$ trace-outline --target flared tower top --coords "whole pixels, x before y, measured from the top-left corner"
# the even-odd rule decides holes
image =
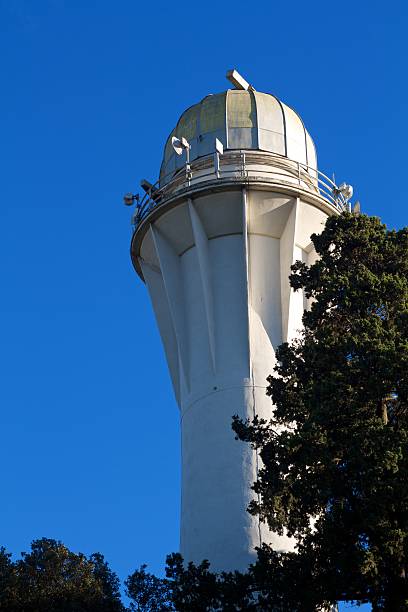
[[[252,90],[229,89],[225,92],[207,96],[197,104],[193,105],[184,112],[166,142],[160,174],[160,184],[163,185],[170,181],[175,172],[184,166],[185,162],[184,156],[177,155],[172,146],[172,137],[185,137],[191,146],[190,161],[212,154],[215,149],[215,138],[221,141],[225,150],[256,150],[274,153],[317,169],[317,160],[315,146],[300,117],[296,112],[273,95]]]

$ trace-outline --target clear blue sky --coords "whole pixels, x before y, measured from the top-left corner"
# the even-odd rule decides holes
[[[377,214],[391,227],[407,224],[405,188],[407,128],[406,113],[407,10],[405,2],[354,1],[173,3],[121,0],[0,0],[1,126],[0,152],[1,278],[1,503],[0,542],[15,553],[28,548],[31,539],[44,536],[61,539],[74,550],[103,552],[122,577],[145,561],[154,572],[162,569],[166,553],[177,550],[179,506],[179,440],[178,415],[147,293],[132,269],[128,253],[130,237],[129,212],[121,203],[122,193],[136,189],[140,178],[157,179],[164,141],[182,111],[206,95],[226,89],[225,70],[236,66],[258,90],[272,92],[300,112],[317,145],[321,170],[352,183],[366,213]]]

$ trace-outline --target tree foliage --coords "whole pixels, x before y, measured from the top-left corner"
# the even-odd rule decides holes
[[[169,611],[178,612],[314,612],[318,609],[323,612],[332,608],[325,605],[321,594],[310,588],[312,579],[312,567],[305,565],[305,559],[294,553],[275,552],[265,544],[258,552],[258,561],[249,567],[247,573],[233,572],[214,573],[210,571],[210,565],[207,560],[198,565],[192,563],[184,564],[181,555],[175,554],[167,556],[166,578],[159,578],[146,572],[144,565],[127,579],[127,593],[132,599],[131,610],[147,612]]]
[[[371,603],[374,611],[397,612],[408,610],[407,567],[408,493],[407,473],[408,452],[408,230],[390,231],[375,218],[347,213],[328,219],[323,233],[311,236],[319,259],[310,267],[299,261],[293,266],[290,281],[294,290],[303,290],[312,307],[303,316],[304,327],[295,341],[278,347],[276,373],[268,378],[268,393],[271,398],[271,420],[242,421],[235,416],[232,427],[237,437],[257,449],[263,462],[253,489],[258,494],[248,509],[278,533],[286,532],[297,541],[296,553],[278,553],[265,544],[258,552],[258,561],[245,572],[214,574],[207,560],[198,565],[184,563],[179,553],[168,556],[165,579],[149,574],[144,565],[124,582],[132,611],[155,612],[315,612],[329,609],[332,603],[342,600]],[[45,539],[34,541],[30,551],[13,563],[10,554],[0,548],[0,612],[125,612],[120,600],[118,580],[99,553],[89,557],[71,552],[60,542]]]
[[[127,596],[131,599],[130,610],[134,611],[153,612],[162,612],[174,610],[171,600],[171,590],[169,582],[165,579],[156,577],[155,575],[146,572],[146,565],[144,564],[130,575],[125,582]]]
[[[181,554],[174,554],[167,556],[166,577],[161,579],[145,572],[145,565],[130,576],[127,582],[127,592],[134,602],[131,606],[131,610],[142,610],[146,612],[170,611],[185,612],[217,612],[254,611],[259,610],[258,596],[252,590],[253,581],[249,574],[241,574],[237,572],[216,574],[211,572],[209,562],[205,560],[198,565],[192,563],[184,564]]]
[[[297,539],[299,558],[312,568],[313,590],[328,602],[345,599],[372,603],[374,610],[408,610],[407,569],[408,487],[407,483],[408,401],[408,230],[390,231],[376,218],[347,214],[329,218],[322,234],[311,236],[319,258],[311,267],[299,262],[292,267],[291,284],[295,290],[303,289],[312,306],[303,316],[304,330],[296,341],[279,347],[275,375],[269,377],[268,393],[276,407],[269,423],[256,419],[250,423],[235,419],[233,427],[240,439],[252,443],[259,451],[264,464],[254,488],[261,500],[251,503],[250,512],[258,514],[276,532],[286,531]]]
[[[0,550],[0,609],[9,612],[121,612],[125,609],[120,600],[119,581],[117,577],[109,568],[102,555],[96,553],[88,558],[80,553],[73,553],[60,542],[44,538],[33,541],[30,552],[23,552],[20,559],[13,562],[10,554],[3,549]]]
[[[211,574],[208,563],[184,567],[179,556],[169,558],[168,575],[164,582],[169,610],[209,610],[292,612],[312,612],[329,608],[336,601],[370,602],[376,611],[396,612],[408,610],[407,569],[408,486],[407,482],[408,398],[408,230],[390,231],[375,218],[347,213],[329,218],[322,234],[311,236],[319,259],[310,267],[299,261],[293,266],[290,281],[294,290],[303,290],[312,307],[303,316],[304,327],[295,341],[278,347],[275,374],[269,377],[268,393],[272,399],[270,421],[233,419],[233,428],[238,438],[257,449],[264,463],[253,489],[258,494],[249,509],[278,533],[286,532],[297,540],[296,553],[280,553],[265,545],[258,551],[258,561],[244,574]]]

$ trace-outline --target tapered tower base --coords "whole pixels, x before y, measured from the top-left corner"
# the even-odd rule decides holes
[[[215,570],[245,570],[256,557],[255,548],[263,542],[272,543],[275,549],[288,550],[292,548],[291,540],[272,533],[247,511],[260,460],[249,445],[236,440],[231,428],[232,415],[237,414],[242,418],[271,417],[272,405],[266,394],[266,377],[274,371],[276,347],[297,335],[306,303],[302,293],[291,290],[288,278],[291,266],[297,259],[310,263],[316,258],[309,235],[323,229],[328,212],[298,195],[241,185],[207,193],[189,194],[147,223],[137,245],[137,260],[149,290],[164,346],[180,411],[182,445],[181,553],[186,560],[197,562],[208,559]]]

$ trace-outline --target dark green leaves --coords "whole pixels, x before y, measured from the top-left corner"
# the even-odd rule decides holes
[[[268,379],[268,392],[275,406],[270,424],[234,422],[233,427],[238,436],[258,447],[264,464],[255,487],[261,501],[252,505],[251,512],[256,512],[276,531],[286,530],[297,538],[299,557],[314,563],[314,589],[322,592],[327,600],[350,599],[372,602],[375,609],[402,610],[408,607],[406,580],[408,513],[408,488],[406,478],[408,463],[408,324],[408,230],[389,231],[375,217],[347,214],[329,218],[322,234],[311,236],[320,259],[309,268],[299,261],[292,268],[291,285],[313,299],[311,310],[303,315],[304,331],[299,341],[279,347],[275,374]]]
[[[9,612],[121,612],[125,610],[120,599],[118,578],[109,568],[101,554],[97,553],[88,558],[84,554],[71,552],[60,542],[44,538],[32,543],[30,552],[22,554],[19,560],[12,562],[10,555],[0,549],[0,609]]]

